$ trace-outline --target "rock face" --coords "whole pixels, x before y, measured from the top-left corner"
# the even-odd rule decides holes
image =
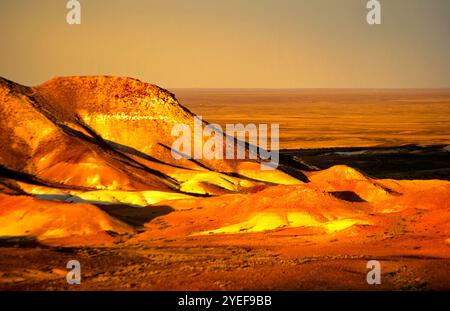
[[[187,159],[175,160],[171,154],[171,145],[176,138],[171,135],[173,125],[180,123],[193,126],[193,114],[178,103],[173,94],[156,86],[128,78],[102,77],[72,77],[55,79],[36,87],[25,87],[4,79],[0,79],[0,110],[2,117],[0,121],[1,135],[0,162],[3,168],[32,176],[48,184],[87,189],[134,190],[150,190],[177,191],[187,178],[179,175],[191,171],[236,173],[240,164],[233,160],[191,160]]]
[[[170,148],[174,139],[171,135],[172,127],[178,123],[192,125],[194,115],[184,107],[180,105],[173,94],[154,85],[145,83],[131,78],[105,77],[75,77],[71,78],[56,78],[33,89],[58,119],[70,123],[83,123],[113,147],[125,152],[135,154],[143,153],[156,161],[160,161],[167,164],[181,165],[188,167],[199,167],[193,161],[175,161],[170,154]],[[223,161],[215,163],[224,168]]]
[[[77,188],[115,188],[131,190],[146,187],[153,189],[169,190],[176,186],[172,180],[163,174],[157,174],[137,163],[126,154],[111,146],[96,130],[85,123],[78,113],[78,107],[84,107],[95,106],[94,102],[88,101],[85,106],[80,104],[80,97],[70,93],[70,89],[67,93],[62,89],[64,83],[69,84],[72,79],[62,80],[57,79],[41,87],[33,88],[21,86],[6,80],[0,80],[0,110],[2,117],[0,121],[2,148],[0,152],[1,165],[13,171],[28,174],[48,183]],[[101,91],[92,89],[86,93]],[[48,93],[54,93],[55,97],[50,97]],[[81,88],[81,84],[74,87]],[[66,94],[64,98],[60,93]]]
[[[129,78],[103,77],[77,77],[57,78],[36,87],[26,87],[0,77],[0,192],[9,195],[33,195],[41,199],[62,200],[66,202],[112,204],[117,203],[144,206],[163,200],[188,197],[192,194],[211,195],[245,191],[271,182],[290,183],[300,183],[300,181],[280,171],[275,171],[255,176],[259,170],[259,163],[255,161],[173,159],[170,148],[176,138],[171,135],[174,124],[187,124],[193,132],[194,114],[179,104],[174,95],[154,85]]]

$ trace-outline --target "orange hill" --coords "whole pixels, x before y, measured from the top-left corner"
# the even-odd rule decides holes
[[[169,152],[174,138],[169,134],[174,123],[192,124],[193,114],[178,103],[174,95],[156,86],[128,78],[100,77],[56,78],[37,87],[26,87],[0,78],[0,225],[0,237],[34,237],[42,243],[59,244],[106,244],[115,239],[126,239],[131,243],[167,237],[197,239],[228,235],[238,239],[247,235],[273,231],[294,232],[299,235],[325,236],[340,235],[355,237],[380,232],[408,232],[427,237],[435,243],[437,253],[448,248],[450,233],[450,183],[443,181],[414,181],[374,180],[349,167],[336,166],[323,171],[302,171],[306,167],[292,167],[295,177],[280,170],[260,171],[259,161],[207,160],[196,161],[185,159],[176,162]],[[410,221],[404,224],[398,219]]]

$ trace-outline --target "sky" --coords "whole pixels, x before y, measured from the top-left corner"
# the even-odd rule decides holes
[[[66,20],[66,0],[0,0],[0,34],[3,41],[0,47],[0,76],[27,85],[36,85],[56,76],[91,75],[105,75],[128,76],[169,88],[450,88],[450,0],[380,0],[382,8],[382,25],[368,25],[366,21],[366,0],[119,0],[81,0],[81,25],[67,25]]]

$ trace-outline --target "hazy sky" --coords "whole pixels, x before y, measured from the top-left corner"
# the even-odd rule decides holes
[[[130,76],[168,88],[185,87],[329,88],[338,87],[365,88],[396,87],[450,87],[450,0],[382,0],[382,25],[370,27],[366,22],[366,0],[82,0],[82,25],[66,25],[66,0],[0,0],[0,33],[2,40],[0,48],[0,76],[28,85],[38,84],[55,76],[76,75],[111,75]]]

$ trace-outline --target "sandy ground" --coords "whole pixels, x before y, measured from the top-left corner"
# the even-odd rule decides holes
[[[308,184],[270,186],[249,194],[236,194],[163,201],[148,207],[54,203],[54,209],[47,211],[41,208],[41,216],[46,215],[52,220],[35,229],[36,216],[27,209],[25,204],[51,206],[43,201],[32,201],[27,197],[5,197],[6,206],[14,206],[14,200],[21,202],[14,211],[23,211],[20,215],[8,213],[3,217],[7,224],[8,217],[20,217],[21,231],[25,226],[38,236],[3,237],[0,242],[0,289],[5,290],[449,290],[450,270],[449,183],[445,181],[419,181],[373,180],[348,167],[338,166],[326,170],[308,173]],[[82,271],[81,285],[68,285],[66,281],[66,263],[71,260],[79,260]],[[381,262],[382,283],[378,285],[367,285],[367,263],[370,259]],[[68,221],[54,222],[51,212],[56,212]],[[111,229],[93,234],[98,223]],[[75,229],[81,234],[57,235]],[[85,213],[91,209],[94,216]]]
[[[55,79],[36,87],[26,87],[1,78],[0,81],[0,143],[0,240],[0,290],[381,290],[449,290],[450,238],[450,183],[448,179],[448,125],[449,117],[448,92],[381,94],[259,94],[232,99],[235,104],[226,104],[228,97],[214,102],[224,108],[192,109],[214,122],[279,123],[282,129],[291,128],[282,135],[282,148],[294,148],[283,152],[278,170],[262,171],[258,161],[174,159],[169,148],[175,139],[171,133],[172,124],[192,122],[194,114],[180,104],[170,92],[134,79],[107,77],[73,77]],[[298,150],[305,147],[346,146],[401,145],[405,143],[433,143],[433,148],[417,147],[313,150]],[[81,262],[82,280],[81,285],[71,286],[66,283],[66,265],[71,259]],[[368,260],[381,261],[382,285],[373,286],[366,283]],[[261,112],[255,114],[254,102],[260,101]],[[219,112],[222,118],[216,119],[207,109]]]
[[[370,232],[363,238],[345,239],[342,233],[324,238],[296,235],[296,230],[266,233],[246,234],[237,237],[230,235],[187,238],[175,240],[157,239],[128,246],[126,242],[119,242],[113,247],[82,247],[78,248],[42,247],[25,248],[17,246],[0,248],[1,290],[449,290],[450,268],[450,247],[442,242],[442,237],[432,238],[410,234],[401,234],[396,237],[388,234],[377,235]],[[74,258],[81,263],[82,281],[80,285],[67,285],[65,264]],[[382,285],[368,285],[366,281],[366,265],[369,260],[381,261]]]

